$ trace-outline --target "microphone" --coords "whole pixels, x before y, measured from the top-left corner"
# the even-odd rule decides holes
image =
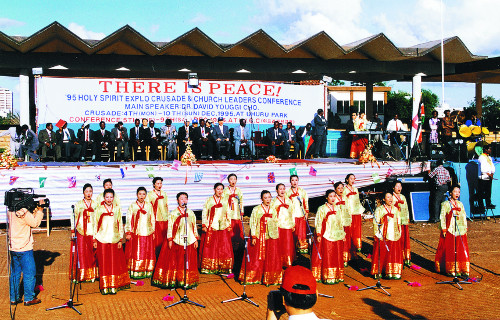
[[[74,209],[76,207],[73,205],[71,205],[71,208]]]

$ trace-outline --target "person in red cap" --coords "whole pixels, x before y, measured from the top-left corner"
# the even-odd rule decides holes
[[[315,319],[319,319],[315,314],[312,309],[317,300],[316,280],[310,270],[301,266],[293,266],[288,268],[284,271],[282,284],[279,291],[271,291],[268,296],[268,306],[266,320],[277,320],[285,312],[289,315],[289,319],[298,320]]]

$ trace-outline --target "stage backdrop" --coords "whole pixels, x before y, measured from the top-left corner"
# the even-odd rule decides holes
[[[190,88],[186,80],[109,79],[101,78],[75,78],[41,77],[36,80],[36,102],[38,110],[38,124],[43,125],[49,122],[56,123],[60,118],[66,121],[76,130],[82,122],[98,123],[104,120],[109,126],[121,121],[125,124],[133,124],[135,118],[154,119],[158,127],[164,124],[168,117],[175,123],[180,124],[186,119],[210,118],[216,121],[218,117],[224,117],[227,124],[238,124],[240,118],[246,118],[249,124],[252,120],[255,126],[267,127],[276,120],[284,123],[290,121],[298,127],[306,124],[312,120],[318,108],[325,108],[325,90],[323,85],[313,86],[241,81],[201,81],[198,87]]]

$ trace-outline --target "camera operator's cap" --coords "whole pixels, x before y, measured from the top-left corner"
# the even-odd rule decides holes
[[[224,121],[224,118],[223,117],[219,117],[218,120],[219,121]]]
[[[304,267],[300,266],[292,266],[287,268],[284,272],[283,277],[281,288],[288,292],[293,293],[306,295],[307,294],[316,294],[316,280],[310,270]]]
[[[197,119],[193,119],[192,122],[192,124],[198,124],[198,120]]]

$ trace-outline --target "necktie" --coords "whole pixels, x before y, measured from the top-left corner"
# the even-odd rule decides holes
[[[291,130],[288,130],[289,136],[289,140],[291,141],[292,140],[291,135]]]
[[[118,130],[118,139],[121,139],[121,130]]]
[[[69,140],[69,134],[67,129],[65,129],[64,132],[64,136],[63,140]]]
[[[201,131],[202,129],[202,136],[204,139],[205,135],[204,128],[202,126]]]
[[[101,130],[102,135],[104,138],[105,132],[104,130]]]
[[[277,140],[277,129],[274,130],[275,136],[275,140]]]
[[[151,130],[151,137],[152,137],[156,136],[154,134],[154,129],[153,128],[149,129]]]
[[[136,127],[136,139],[139,140],[139,129],[140,128]]]
[[[88,129],[85,129],[85,141],[88,142],[89,140],[89,133]]]
[[[396,119],[396,131],[398,131],[398,124]]]

